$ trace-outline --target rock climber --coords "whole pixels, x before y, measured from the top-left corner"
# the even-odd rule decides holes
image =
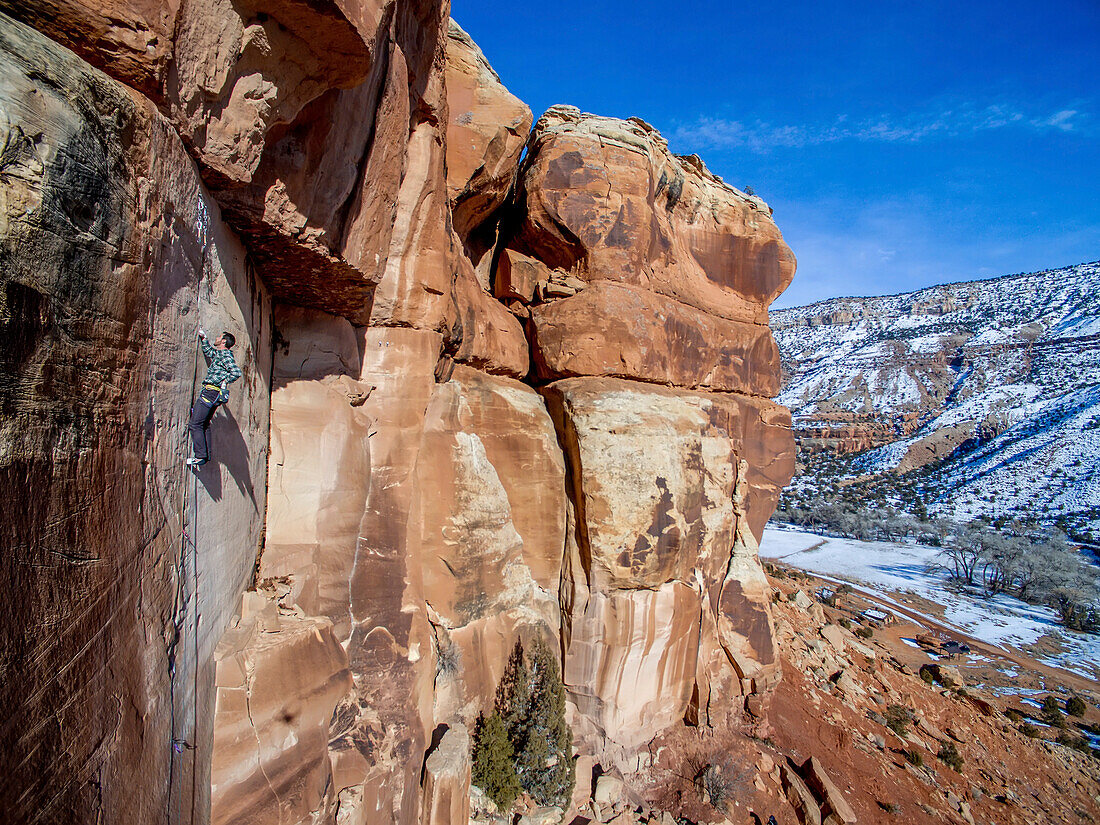
[[[235,361],[231,350],[235,343],[235,336],[225,331],[211,346],[204,331],[200,328],[198,335],[203,353],[209,363],[208,369],[192,409],[188,428],[191,434],[194,455],[185,462],[193,468],[201,466],[207,462],[209,457],[209,448],[207,434],[209,423],[217,407],[228,400],[228,385],[241,377],[242,373]]]

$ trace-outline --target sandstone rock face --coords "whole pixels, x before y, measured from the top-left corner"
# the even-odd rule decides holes
[[[711,681],[732,684],[735,695],[766,687],[779,676],[773,648],[768,589],[756,557],[756,540],[794,464],[786,411],[760,399],[677,391],[614,379],[576,378],[553,383],[544,390],[569,459],[573,500],[577,508],[577,543],[566,562],[564,605],[565,678],[581,712],[600,734],[624,747],[633,749],[685,715],[693,695],[709,696]]]
[[[368,74],[371,56],[363,37],[336,2],[292,0],[258,3],[209,0],[201,4],[183,3],[176,25],[172,72],[166,77],[167,104],[180,135],[191,145],[214,178],[233,183],[248,183],[259,163],[270,128],[292,122],[303,106],[329,89],[353,87]]]
[[[274,322],[279,343],[274,364],[274,387],[271,400],[271,439],[266,536],[259,572],[263,578],[292,577],[296,585],[294,601],[308,616],[325,616],[335,625],[338,638],[346,639],[351,629],[347,582],[350,577],[371,478],[370,437],[371,420],[362,407],[373,386],[359,381],[360,363],[357,335],[348,321],[313,310],[279,306],[275,312]]]
[[[530,371],[530,359],[526,336],[520,321],[482,287],[470,262],[464,255],[458,254],[458,269],[451,291],[451,302],[446,314],[446,349],[451,359],[491,372],[521,378]]]
[[[413,481],[425,414],[435,385],[434,372],[443,341],[438,333],[401,328],[369,328],[358,331],[362,362],[359,380],[376,387],[361,409],[372,419],[370,484],[355,546],[350,576],[337,578],[334,587],[344,586],[349,601],[342,614],[350,617],[349,636],[342,640],[349,654],[355,685],[354,700],[341,708],[332,744],[335,786],[362,789],[339,806],[349,822],[415,822],[420,799],[419,776],[432,725],[433,638],[424,597],[420,549],[412,531],[420,504]]]
[[[0,10],[19,19],[77,53],[91,64],[155,99],[160,93],[172,52],[174,28],[182,1],[157,2],[153,0],[115,0],[103,3],[93,3],[82,0],[58,0],[54,2],[32,3],[21,0],[0,0]]]
[[[77,0],[5,3],[1,6],[77,50],[83,57],[157,101],[199,162],[229,220],[244,236],[263,276],[278,298],[367,322],[441,329],[457,252],[451,245],[444,159],[447,112],[444,79],[446,6],[439,0],[397,3],[392,0],[278,0],[273,5],[219,0],[158,6],[139,0],[118,0],[106,7]],[[501,174],[512,175],[505,157],[496,162]]]
[[[0,578],[13,595],[0,636],[5,673],[0,692],[8,715],[0,736],[5,781],[0,804],[13,822],[160,821],[167,811],[208,807],[214,649],[252,572],[263,523],[271,337],[268,294],[245,267],[245,250],[221,220],[180,140],[152,106],[43,36],[0,16],[0,140],[5,156],[0,193],[0,375],[0,492],[5,510]],[[237,335],[236,358],[245,373],[211,423],[213,460],[196,475],[185,472],[186,425],[199,363],[194,334],[200,326]]]
[[[334,788],[354,790],[337,801],[337,812],[353,821],[416,822],[417,805],[435,795],[419,789],[420,760],[434,719],[469,720],[489,702],[516,635],[555,637],[558,628],[557,591],[566,530],[564,466],[552,423],[539,395],[523,384],[458,365],[446,383],[436,384],[433,376],[443,341],[437,333],[395,328],[353,330],[346,322],[314,311],[281,309],[275,314],[278,334],[272,412],[272,491],[261,577],[289,577],[291,592],[301,609],[329,617],[347,647],[355,680],[355,695],[340,708],[331,746]],[[359,407],[350,407],[349,391],[374,387]],[[366,420],[363,427],[348,426],[348,415]]]
[[[3,626],[2,668],[25,677],[0,682],[11,715],[2,728],[5,813],[22,822],[256,822],[409,825],[466,821],[470,806],[469,726],[490,706],[512,645],[539,638],[563,653],[575,732],[590,761],[627,774],[651,738],[673,726],[740,717],[744,695],[768,690],[779,674],[756,540],[792,467],[789,416],[769,401],[778,372],[766,307],[790,279],[794,262],[763,203],[722,184],[695,159],[674,158],[651,127],[555,108],[541,120],[515,193],[531,112],[506,90],[441,0],[276,0],[275,4],[60,0],[0,1],[114,76],[116,81],[7,17],[0,19],[0,409],[0,494],[22,518],[0,520],[12,554],[0,560],[2,582],[21,597]],[[198,361],[191,345],[197,327],[234,332],[244,376],[212,423],[214,462],[191,476],[179,465]],[[529,820],[560,818],[559,809],[537,809]]]
[[[550,267],[570,271],[583,281],[614,281],[643,287],[724,319],[766,324],[768,306],[787,286],[794,274],[794,258],[771,219],[770,210],[761,200],[736,191],[709,173],[697,157],[673,157],[661,135],[639,119],[625,121],[583,114],[573,107],[555,106],[538,119],[521,177],[522,224],[511,246],[544,262]]]
[[[458,366],[448,382],[437,385],[427,411],[415,482],[421,496],[420,537],[423,555],[424,590],[441,658],[455,658],[454,668],[445,663],[437,669],[435,717],[441,722],[453,717],[472,724],[477,712],[489,706],[515,639],[556,639],[559,626],[558,591],[567,530],[565,467],[552,422],[539,395],[521,383]]]
[[[532,114],[528,107],[505,88],[479,48],[453,19],[448,28],[446,50],[447,62],[446,79],[449,114],[447,129],[447,181],[455,229],[464,238],[503,203],[515,176],[521,154],[532,123]]]
[[[443,79],[445,6],[436,0],[387,4],[368,18],[375,23],[368,36],[373,57],[363,83],[348,89],[331,88],[300,110],[289,124],[273,131],[248,185],[221,186],[218,193],[233,221],[241,226],[273,291],[285,300],[347,317],[355,323],[442,329],[458,253],[449,230],[444,145],[447,106]]]
[[[94,65],[167,107],[180,134],[197,152],[210,171],[230,181],[247,182],[259,161],[267,132],[276,124],[290,122],[304,105],[328,89],[354,86],[366,76],[371,62],[366,29],[381,10],[370,8],[345,9],[331,0],[310,3],[299,0],[281,0],[265,4],[224,0],[190,3],[173,0],[165,4],[139,0],[113,0],[106,4],[75,0],[27,3],[4,0],[0,7],[71,48]]]
[[[532,335],[539,376],[545,379],[582,375],[616,376],[686,387],[774,396],[779,390],[779,356],[768,326],[725,320],[638,287],[599,281],[571,297],[532,307]]]
[[[211,823],[306,823],[334,814],[335,800],[328,750],[329,722],[336,704],[352,686],[346,654],[333,634],[331,623],[324,619],[299,617],[256,594],[251,594],[259,609],[224,634],[215,654],[217,695],[214,720]]]
[[[279,298],[347,317],[356,323],[442,329],[457,253],[448,229],[444,139],[447,107],[443,80],[445,8],[438,0],[386,4],[349,13],[370,46],[370,60],[361,62],[363,82],[348,89],[331,83],[269,136],[248,180],[220,185],[218,193],[231,219],[243,229],[266,278]]]

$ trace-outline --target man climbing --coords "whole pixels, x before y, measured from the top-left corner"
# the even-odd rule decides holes
[[[198,397],[192,407],[189,425],[194,455],[186,463],[193,468],[201,466],[208,461],[209,455],[207,431],[211,419],[216,407],[228,400],[228,385],[241,377],[242,373],[235,361],[231,349],[235,343],[235,337],[226,331],[211,345],[201,328],[198,333],[202,350],[209,363],[208,370],[202,383]]]

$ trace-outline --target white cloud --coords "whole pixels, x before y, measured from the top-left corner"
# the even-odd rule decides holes
[[[1070,131],[1074,129],[1074,124],[1071,120],[1079,113],[1075,110],[1063,110],[1056,113],[1046,120],[1044,124],[1045,125],[1059,129],[1063,131]]]
[[[1028,113],[1021,107],[1003,104],[979,108],[969,105],[897,115],[888,114],[856,120],[847,115],[839,115],[832,123],[811,125],[801,124],[778,125],[759,120],[750,123],[734,120],[701,116],[695,123],[680,126],[672,133],[672,144],[693,149],[710,148],[744,148],[758,154],[781,148],[798,148],[850,140],[862,142],[917,142],[925,139],[964,136],[986,131],[1008,128],[1026,128],[1037,131],[1057,130],[1063,132],[1078,131],[1088,116],[1075,109],[1062,109],[1049,115]]]

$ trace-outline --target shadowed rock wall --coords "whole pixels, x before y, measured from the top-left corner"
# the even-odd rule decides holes
[[[225,225],[176,133],[148,102],[32,30],[0,17],[0,408],[1,579],[11,596],[0,631],[0,696],[6,709],[0,742],[5,816],[16,822],[183,821],[208,806],[213,650],[251,576],[263,521],[271,347],[270,300],[247,266],[244,247]],[[199,326],[236,335],[236,356],[245,374],[213,421],[213,461],[196,475],[184,470],[189,408],[200,367],[195,336]]]

